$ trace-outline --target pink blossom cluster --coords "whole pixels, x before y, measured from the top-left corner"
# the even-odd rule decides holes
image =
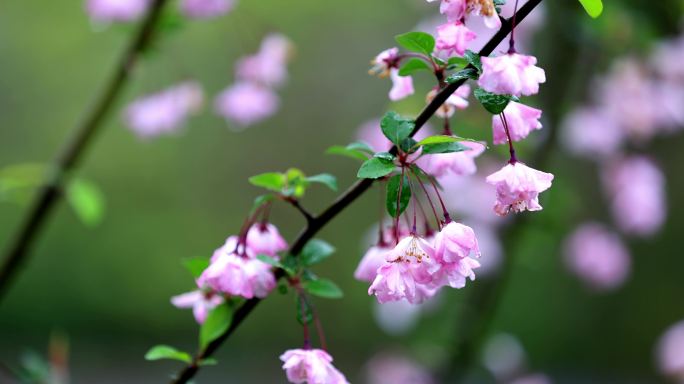
[[[669,327],[661,337],[656,350],[657,361],[660,372],[666,376],[670,377],[679,383],[684,382],[684,320]]]
[[[229,122],[232,129],[240,130],[263,120],[273,115],[278,109],[280,102],[275,89],[283,85],[287,78],[287,70],[286,65],[289,59],[292,48],[291,41],[281,34],[273,34],[268,36],[262,41],[260,49],[257,53],[240,59],[236,64],[236,82],[221,92],[215,99],[214,106],[217,113],[222,116]]]
[[[102,23],[123,22],[131,22],[140,19],[147,12],[152,0],[86,0],[86,11],[94,22]],[[228,13],[234,7],[234,0],[179,0],[179,8],[183,15],[189,18],[202,19],[210,18],[222,15]]]
[[[166,134],[176,133],[184,126],[189,116],[199,111],[203,103],[203,92],[201,86],[195,81],[186,81],[150,95],[145,96],[131,103],[124,112],[124,119],[127,126],[141,138],[147,139]]]
[[[527,358],[525,350],[519,340],[513,335],[503,333],[494,335],[486,342],[482,356],[483,364],[491,373],[495,377],[497,382],[516,384],[550,384],[552,381],[545,375],[541,373],[530,373],[527,364]]]
[[[332,365],[333,358],[325,351],[320,349],[294,349],[287,351],[280,356],[280,360],[284,362],[282,367],[285,371],[289,382],[297,384],[303,383],[310,384],[347,384],[349,383],[343,374]]]
[[[194,315],[198,323],[203,323],[209,311],[224,302],[224,295],[231,297],[254,298],[252,297],[264,298],[276,287],[276,280],[270,265],[259,260],[256,256],[261,255],[275,259],[279,258],[278,253],[283,251],[287,248],[287,244],[273,224],[261,222],[252,225],[245,234],[238,236],[230,236],[222,246],[214,251],[209,264],[196,281],[198,290],[183,294],[172,298],[172,303],[179,308],[193,308]]]

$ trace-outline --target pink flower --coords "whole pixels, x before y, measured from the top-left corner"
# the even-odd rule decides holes
[[[240,80],[254,82],[271,87],[280,87],[287,79],[287,70],[286,65],[292,49],[292,44],[288,38],[283,35],[277,34],[271,34],[262,41],[260,49],[256,54],[242,58],[236,64],[236,77]]]
[[[385,254],[391,250],[389,247],[376,245],[369,248],[358,265],[354,273],[354,277],[358,280],[362,281],[373,282],[377,274],[377,270],[385,263]]]
[[[651,57],[651,66],[655,68],[656,71],[668,80],[676,81],[680,81],[684,80],[684,68],[681,64],[684,60],[684,36],[680,35],[679,37],[659,43]]]
[[[261,254],[276,257],[279,252],[286,250],[288,246],[287,243],[280,234],[276,226],[270,223],[256,223],[251,227],[247,233],[246,240],[247,247],[255,254],[257,255]]]
[[[282,367],[286,372],[289,382],[294,383],[319,384],[348,384],[348,382],[342,373],[337,370],[332,364],[333,359],[328,353],[320,349],[295,349],[287,351],[279,357],[284,363]]]
[[[371,62],[373,66],[369,71],[370,74],[379,76],[380,77],[386,77],[390,74],[390,70],[397,68],[398,61],[399,49],[395,47],[383,51],[378,54]]]
[[[448,21],[452,22],[461,21],[465,17],[466,7],[466,0],[442,0],[440,6],[440,13],[446,16]],[[435,0],[428,0],[429,2],[433,2]]]
[[[366,371],[367,378],[365,382],[369,384],[434,384],[435,382],[426,368],[407,358],[400,356],[382,354],[374,356],[368,363]]]
[[[201,87],[195,82],[188,81],[168,88],[160,92],[146,96],[131,103],[125,110],[124,119],[129,128],[142,138],[150,138],[164,134],[174,133],[180,129],[190,115],[196,112],[201,108],[203,101],[203,95]]]
[[[539,120],[542,114],[541,110],[527,106],[521,103],[511,101],[503,111],[509,130],[512,141],[520,141],[528,136],[534,130],[542,129],[542,125]],[[493,132],[493,140],[494,144],[504,144],[508,142],[506,134],[502,120],[500,116],[492,116]]]
[[[479,246],[473,230],[469,227],[459,223],[453,222],[449,222],[437,235],[435,239],[435,258],[437,262],[433,266],[430,272],[433,276],[433,286],[437,286],[447,285],[453,288],[461,288],[465,287],[467,277],[474,281],[475,277],[473,270],[480,266],[479,262],[469,257],[472,253],[476,258],[480,256]]]
[[[545,20],[545,4],[542,2],[526,17],[523,23],[518,23],[515,27],[515,47],[521,51],[531,51],[532,39],[539,28],[542,27]],[[467,21],[467,26],[477,34],[477,38],[468,45],[473,52],[477,52],[499,31],[493,29],[487,25],[492,25],[491,20],[486,20],[482,18],[469,18]],[[501,17],[509,18],[513,16],[515,5],[515,1],[507,1],[501,8]],[[509,35],[493,50],[496,52],[506,52],[510,47]],[[523,5],[523,1],[520,1],[519,7]]]
[[[535,373],[536,374],[531,374],[520,377],[510,382],[510,384],[551,384],[552,382],[545,374]]]
[[[565,119],[562,126],[562,145],[575,154],[603,158],[616,154],[619,150],[625,139],[625,134],[616,121],[600,109],[584,107],[576,110],[570,113]]]
[[[467,99],[470,93],[470,86],[466,84],[460,87],[452,94],[448,98],[436,112],[436,116],[443,118],[448,118],[452,117],[457,109],[464,109],[468,107],[469,103]],[[433,88],[426,96],[426,102],[429,103],[436,97],[438,90]]]
[[[630,271],[631,260],[628,251],[618,236],[597,223],[588,223],[582,225],[572,233],[565,243],[565,261],[569,269],[593,288],[600,290],[611,290],[620,287],[629,275]]]
[[[204,292],[200,290],[196,290],[172,297],[171,301],[173,305],[179,308],[193,308],[193,313],[196,320],[199,324],[202,324],[211,310],[225,301],[222,296],[213,292]]]
[[[181,0],[180,4],[180,8],[184,15],[190,18],[203,19],[210,18],[222,15],[232,10],[234,4],[233,0]]]
[[[486,182],[496,187],[497,200],[495,204],[494,210],[499,216],[504,216],[511,211],[516,212],[521,212],[525,210],[532,211],[537,211],[543,209],[538,200],[538,194],[551,187],[551,183],[554,177],[552,174],[539,171],[529,167],[519,161],[512,164],[510,162],[500,170],[490,175],[486,178]]]
[[[368,291],[369,295],[375,295],[380,303],[405,299],[409,302],[415,304],[420,303],[429,297],[432,292],[422,289],[416,285],[431,283],[432,278],[428,272],[434,262],[434,249],[427,241],[414,235],[410,235],[399,242],[396,247],[385,255],[386,262],[377,270],[377,274]]]
[[[225,117],[227,120],[235,122],[239,126],[235,129],[240,129],[256,123],[269,117],[275,113],[279,106],[279,100],[278,95],[268,88],[249,82],[238,82],[225,90],[215,98],[215,108],[217,113]]]
[[[657,348],[657,357],[660,370],[664,375],[669,376],[680,381],[684,380],[684,321],[680,321],[667,329],[660,339]]]
[[[612,213],[620,229],[627,233],[644,236],[648,236],[658,231],[665,221],[667,213],[665,190],[665,177],[655,163],[643,156],[632,156],[610,164],[602,174],[603,183],[611,202]]]
[[[469,42],[476,38],[476,34],[469,29],[462,23],[457,21],[441,25],[437,27],[436,50],[440,52],[440,54],[447,58],[455,55],[462,56],[465,52]]]
[[[143,16],[147,9],[150,2],[149,0],[88,0],[86,4],[86,9],[93,21],[98,22],[128,22],[136,20]]]
[[[481,57],[483,70],[477,84],[486,91],[498,94],[508,94],[516,96],[537,94],[539,90],[539,84],[546,81],[544,70],[536,66],[537,60],[534,56],[525,55],[514,53],[510,53],[495,57]]]
[[[390,70],[390,77],[392,81],[393,85],[389,93],[389,98],[393,101],[397,101],[402,99],[413,94],[414,93],[413,80],[411,76],[400,76],[398,73],[398,69],[394,68]]]
[[[477,169],[475,162],[475,158],[482,154],[485,149],[484,144],[476,142],[463,141],[459,143],[471,149],[465,151],[441,154],[426,155],[418,160],[418,164],[423,170],[436,177],[442,177],[450,173],[457,175],[471,175],[475,173]]]

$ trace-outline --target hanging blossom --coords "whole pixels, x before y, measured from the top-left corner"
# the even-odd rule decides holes
[[[507,53],[500,56],[494,57],[482,56],[482,73],[478,81],[478,85],[486,91],[498,94],[507,94],[517,96],[525,95],[528,96],[538,93],[539,89],[539,84],[546,81],[545,73],[543,69],[536,66],[537,60],[534,56],[523,55],[516,53]]]
[[[483,143],[467,141],[463,141],[459,143],[469,149],[463,151],[443,154],[430,155],[426,155],[420,158],[417,163],[420,167],[431,175],[437,177],[443,177],[450,174],[462,176],[473,175],[477,170],[475,159],[485,151],[486,147]]]
[[[680,382],[684,381],[684,321],[680,321],[672,326],[662,335],[657,347],[657,360],[661,373],[679,381]]]
[[[343,374],[336,369],[332,364],[333,359],[326,351],[319,349],[293,349],[287,351],[280,356],[280,360],[284,363],[282,367],[285,371],[288,379],[290,383],[323,384],[348,384],[348,382]]]
[[[520,141],[527,137],[532,131],[541,129],[542,125],[539,120],[542,114],[541,110],[517,102],[511,101],[503,111],[512,141]],[[498,115],[492,116],[493,136],[493,144],[503,144],[508,142],[507,136],[502,118]]]
[[[229,122],[235,123],[229,126],[235,130],[240,130],[257,123],[275,114],[279,107],[280,101],[274,89],[283,85],[287,78],[287,72],[286,65],[289,59],[293,44],[284,36],[279,34],[271,34],[262,41],[259,51],[253,55],[242,58],[237,62],[236,69],[237,82],[224,90],[217,96],[214,103],[215,111]]]
[[[476,38],[476,33],[467,28],[462,22],[458,21],[441,25],[437,27],[437,35],[435,49],[439,56],[448,58],[454,55],[463,56],[468,46],[469,42]]]
[[[102,23],[119,22],[127,22],[136,21],[144,15],[150,3],[150,0],[87,0],[86,5],[86,10],[93,21]]]
[[[257,223],[252,226],[247,233],[246,240],[247,247],[253,252],[258,255],[261,254],[273,257],[277,257],[279,252],[285,251],[287,249],[288,245],[284,238],[280,234],[276,226],[270,223],[264,223]]]
[[[612,212],[618,226],[626,233],[643,236],[648,236],[658,231],[665,221],[667,213],[665,193],[665,178],[662,172],[653,161],[643,156],[634,156],[622,159],[607,165],[601,176],[605,189],[610,199]]]
[[[393,47],[379,53],[370,63],[374,66],[369,70],[369,74],[376,75],[380,78],[389,76],[393,84],[390,90],[389,95],[390,100],[395,101],[402,99],[413,94],[414,93],[413,80],[411,76],[400,76],[398,67],[400,59],[398,48]]]
[[[482,17],[488,28],[501,28],[501,23],[493,0],[441,0],[440,9],[440,13],[446,16],[449,22],[455,22],[460,21],[469,15],[476,15]],[[433,2],[437,0],[426,0],[429,2]]]
[[[630,275],[631,260],[628,250],[617,235],[611,232],[602,225],[597,223],[585,223],[578,227],[565,242],[565,261],[569,269],[592,288],[602,291],[607,291],[615,289],[621,286]]]
[[[203,102],[203,94],[200,85],[193,81],[187,81],[171,87],[157,93],[146,96],[131,103],[124,112],[124,119],[129,128],[141,138],[151,138],[164,134],[175,133],[184,125],[190,115],[199,111]]]
[[[496,187],[496,202],[493,210],[500,216],[506,216],[509,212],[536,211],[543,209],[538,200],[538,194],[550,188],[554,177],[552,174],[539,171],[529,167],[522,163],[517,161],[513,161],[506,165],[500,170],[490,175],[486,178],[486,182]]]
[[[473,270],[481,266],[478,261],[470,257],[472,255],[480,258],[480,252],[477,239],[472,228],[462,224],[454,222],[450,222],[438,233],[435,239],[435,256],[437,263],[432,267],[433,280],[432,285],[437,287],[446,286],[454,288],[461,288],[465,287],[467,279],[475,280],[475,274]]]
[[[201,19],[205,19],[220,16],[229,12],[234,8],[234,0],[182,0],[179,4],[180,8],[184,15],[190,18]]]
[[[466,109],[469,104],[468,98],[471,90],[469,85],[466,84],[459,87],[455,92],[451,94],[443,104],[439,107],[435,113],[436,116],[443,118],[449,118],[453,116],[457,109]],[[426,101],[429,105],[437,95],[439,91],[437,88],[433,88],[426,96]]]
[[[224,302],[224,298],[220,295],[214,292],[210,291],[195,290],[193,291],[178,295],[171,298],[171,301],[173,305],[179,308],[192,308],[195,319],[199,324],[203,324],[210,311],[217,306],[222,304]]]

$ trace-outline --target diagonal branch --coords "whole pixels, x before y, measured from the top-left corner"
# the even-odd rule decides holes
[[[75,168],[97,132],[101,129],[107,116],[112,109],[126,84],[139,57],[151,43],[163,8],[169,0],[154,0],[151,4],[143,21],[124,52],[116,69],[94,107],[86,116],[82,124],[75,129],[72,136],[65,144],[61,152],[54,162],[51,171],[47,176],[16,235],[12,238],[6,248],[0,272],[0,301],[9,288],[10,284],[17,274],[21,265],[25,260],[37,236],[60,196],[62,188],[71,173]]]
[[[374,179],[363,179],[358,181],[340,196],[325,210],[319,215],[310,220],[306,226],[300,233],[288,251],[290,255],[298,255],[309,240],[331,220],[372,186]],[[199,362],[203,359],[209,357],[225,342],[261,301],[261,299],[255,298],[248,300],[235,311],[231,325],[221,336],[213,341],[203,350],[199,351],[191,363],[181,370],[171,383],[176,384],[186,383],[195,376],[199,369]],[[414,136],[438,109],[466,80],[464,79],[450,84],[440,91],[418,116],[415,121],[415,127],[410,136]],[[511,24],[509,20],[504,20],[500,29],[478,53],[482,56],[489,56],[493,51],[511,31]],[[515,13],[516,23],[520,23],[542,0],[530,0]],[[276,279],[282,278],[285,274],[283,270],[276,269]],[[394,153],[396,148],[391,149]]]

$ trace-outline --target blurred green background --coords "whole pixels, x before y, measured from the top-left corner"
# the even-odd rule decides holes
[[[188,77],[201,81],[209,98],[203,114],[193,119],[183,135],[142,142],[121,125],[121,103],[89,150],[78,174],[96,183],[106,195],[106,218],[95,228],[86,228],[66,205],[61,203],[42,234],[25,269],[0,307],[0,360],[14,366],[25,349],[44,351],[53,329],[69,334],[73,383],[162,383],[179,365],[172,362],[146,362],[142,356],[151,345],[165,343],[193,351],[197,329],[190,312],[171,307],[169,297],[192,288],[191,278],[179,263],[183,258],[208,255],[239,228],[258,190],[245,181],[253,174],[296,166],[308,174],[333,172],[343,188],[355,181],[355,162],[322,154],[328,146],[352,141],[357,125],[386,111],[389,83],[366,75],[370,58],[393,43],[393,35],[411,30],[422,19],[437,15],[436,7],[419,0],[328,1],[314,0],[242,0],[230,15],[207,21],[188,22],[182,30],[166,35],[136,72],[123,97],[124,102]],[[684,162],[683,135],[654,140],[649,152],[661,163],[668,178],[668,222],[662,231],[651,239],[630,241],[634,272],[625,286],[613,294],[594,295],[564,270],[558,244],[577,221],[596,215],[609,221],[593,164],[554,150],[544,169],[557,175],[556,183],[544,198],[546,210],[534,215],[505,253],[516,256],[515,270],[493,328],[517,335],[528,352],[530,367],[548,373],[556,382],[659,383],[652,352],[657,338],[668,325],[684,318],[684,264],[679,240],[684,229],[681,167]],[[133,29],[122,25],[95,32],[80,1],[3,0],[0,6],[0,167],[18,163],[49,162],[105,82]],[[316,269],[320,275],[333,278],[346,291],[344,300],[317,300],[335,363],[352,382],[363,382],[363,363],[377,351],[395,347],[433,368],[445,359],[468,289],[447,291],[441,309],[424,316],[419,328],[401,337],[384,334],[374,321],[366,286],[351,276],[363,251],[362,238],[376,219],[377,193],[368,193],[318,235],[338,247],[337,255]],[[615,56],[646,51],[656,39],[677,33],[682,14],[680,1],[607,1],[605,14],[594,22],[572,1],[546,1],[547,22],[537,35],[534,50],[549,79],[539,94],[550,126],[586,92],[583,82],[568,84],[604,71]],[[211,97],[233,81],[233,63],[238,57],[256,51],[262,36],[273,31],[283,32],[297,45],[288,83],[279,93],[283,102],[276,116],[241,133],[233,133],[211,110]],[[217,354],[220,365],[203,370],[197,382],[248,383],[285,382],[278,355],[302,342],[291,296],[272,294]],[[479,139],[490,139],[488,116],[476,105],[455,124],[458,131]],[[18,225],[26,206],[0,203],[0,245],[4,246]],[[288,207],[278,206],[271,218],[291,240],[305,222]],[[421,110],[428,79],[418,76],[418,95],[391,107],[411,116]],[[324,188],[312,188],[303,203],[313,211],[321,210],[336,195]],[[583,72],[571,78],[579,63]]]

